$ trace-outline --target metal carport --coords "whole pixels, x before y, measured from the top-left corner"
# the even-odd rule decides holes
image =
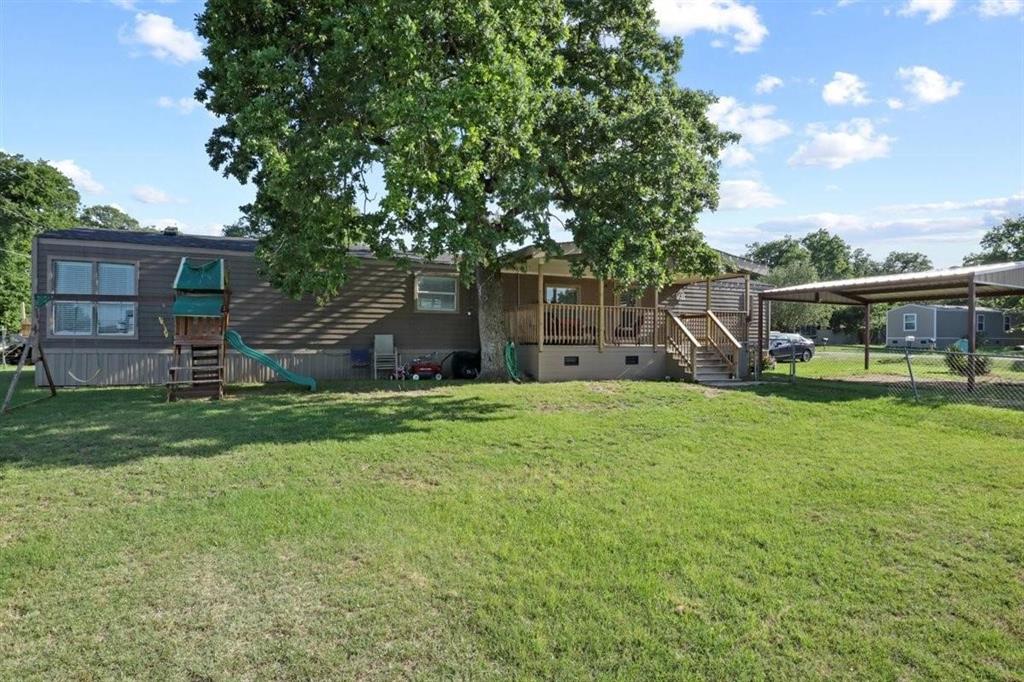
[[[763,326],[765,301],[776,301],[824,304],[859,305],[864,307],[865,330],[869,330],[871,305],[877,303],[954,299],[966,299],[968,303],[968,321],[966,333],[970,353],[976,352],[976,302],[978,298],[1012,295],[1024,295],[1024,261],[968,266],[919,272],[810,283],[767,290],[759,295],[758,362],[759,374],[766,332]],[[870,333],[864,333],[864,365],[867,370],[870,364]]]

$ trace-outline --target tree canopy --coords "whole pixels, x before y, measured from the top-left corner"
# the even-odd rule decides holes
[[[828,305],[772,301],[771,306],[771,324],[773,328],[782,331],[797,331],[802,327],[815,326],[827,323],[835,307]],[[775,287],[781,287],[806,283],[818,280],[818,274],[813,264],[807,259],[790,261],[771,270],[765,278],[765,282]]]
[[[70,227],[74,224],[79,201],[79,196],[70,179],[42,160],[30,161],[22,156],[0,152],[0,324],[10,329],[19,327],[21,304],[30,304],[31,243],[34,236],[45,230]]]
[[[1008,217],[1000,224],[989,230],[981,239],[981,252],[968,255],[964,260],[964,265],[1024,261],[1024,214],[1013,217]],[[1010,296],[991,300],[991,305],[1007,310],[1014,310],[1018,315],[1016,329],[1024,328],[1024,296]]]
[[[965,265],[1020,261],[1024,261],[1024,214],[1013,217],[1006,217],[1002,223],[989,230],[982,238],[980,243],[982,248],[981,252],[968,255],[964,261]]]
[[[345,2],[338,0],[209,0],[197,23],[210,65],[201,71],[197,98],[223,119],[206,144],[213,167],[257,187],[255,201],[244,209],[253,232],[261,237],[260,256],[273,283],[289,293],[330,296],[343,285],[352,265],[346,247],[365,242],[378,256],[399,260],[409,250],[429,258],[452,253],[466,282],[476,281],[484,368],[499,366],[502,341],[499,268],[510,250],[527,243],[557,252],[552,226],[562,226],[582,251],[577,263],[628,288],[665,283],[672,272],[712,273],[719,261],[695,227],[700,214],[718,204],[718,153],[737,136],[718,130],[705,114],[714,96],[676,85],[683,43],[661,38],[650,0],[499,0],[483,3],[466,0],[429,0]]]
[[[882,272],[886,274],[895,274],[913,272],[921,272],[933,269],[933,264],[930,258],[922,253],[903,251],[892,251],[886,258],[881,267]]]
[[[107,229],[137,231],[153,229],[143,227],[139,221],[116,206],[106,205],[95,205],[83,209],[78,218],[78,222],[83,226]]]

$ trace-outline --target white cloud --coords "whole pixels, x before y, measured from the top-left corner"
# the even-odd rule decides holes
[[[122,29],[121,40],[126,43],[144,45],[149,49],[151,55],[160,59],[183,63],[196,61],[202,58],[202,45],[193,32],[177,27],[171,17],[145,12],[134,15],[134,25],[130,31]]]
[[[776,76],[766,74],[762,75],[755,86],[755,91],[759,94],[767,94],[780,87],[784,84],[783,80]]]
[[[811,124],[805,131],[810,140],[800,145],[789,161],[790,165],[824,166],[833,170],[842,168],[852,163],[888,156],[893,138],[877,133],[870,119],[857,118],[838,124],[832,131],[821,124]]]
[[[136,0],[110,0],[111,4],[113,4],[118,7],[125,10],[134,11],[136,8]]]
[[[148,185],[140,185],[133,188],[132,195],[137,201],[148,204],[163,204],[174,203],[178,201],[162,190]]]
[[[897,98],[888,98],[886,101],[887,105],[890,109],[897,110],[903,109],[905,105],[901,99]]]
[[[977,8],[978,13],[985,18],[991,18],[1005,16],[1011,16],[1021,14],[1024,9],[1024,2],[1021,0],[982,0]]]
[[[852,105],[859,106],[868,104],[871,100],[867,97],[867,85],[859,76],[851,73],[836,71],[831,82],[827,83],[822,90],[822,98],[828,105]]]
[[[835,191],[839,191],[840,187],[838,185],[834,184],[829,184],[824,187],[825,191],[833,192]]]
[[[176,99],[166,96],[161,96],[157,101],[157,105],[161,108],[170,109],[174,109],[183,115],[191,113],[194,109],[200,106],[200,103],[192,97],[183,97]]]
[[[926,14],[926,23],[934,23],[946,18],[952,12],[957,0],[907,0],[906,4],[899,10],[899,14],[905,16],[913,16],[919,14]]]
[[[751,163],[755,160],[755,156],[745,147],[738,144],[726,146],[720,157],[723,164],[728,167],[740,167],[745,166]]]
[[[724,210],[738,210],[754,208],[772,208],[785,203],[782,199],[776,196],[765,186],[757,180],[729,180],[721,182],[719,209]]]
[[[783,120],[770,118],[775,111],[775,106],[765,105],[754,105],[747,107],[740,105],[734,97],[722,97],[708,108],[708,117],[723,129],[740,133],[746,142],[756,145],[763,145],[788,135],[793,131]]]
[[[757,50],[769,32],[761,21],[756,8],[752,5],[745,5],[737,0],[654,0],[654,9],[661,26],[661,30],[668,35],[686,35],[701,30],[705,30],[731,36],[735,42],[734,51],[742,53],[748,53]]]
[[[102,193],[105,189],[103,185],[92,177],[91,172],[81,167],[74,160],[66,159],[65,160],[53,161],[47,163],[59,171],[71,180],[79,190],[92,194],[97,194]]]
[[[924,66],[898,68],[898,75],[905,83],[904,87],[909,92],[920,102],[927,104],[936,103],[956,96],[964,85],[963,81],[953,81],[939,72]]]
[[[882,206],[880,210],[905,213],[930,212],[943,211],[941,212],[972,210],[988,210],[1003,211],[1011,209],[1024,211],[1024,190],[1010,196],[989,198],[966,201],[943,201],[937,202],[901,204]]]

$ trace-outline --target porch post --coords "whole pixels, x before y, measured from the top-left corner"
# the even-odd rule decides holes
[[[764,328],[765,324],[764,315],[764,299],[759,295],[758,306],[758,325],[757,348],[757,357],[755,363],[755,379],[761,380],[764,339]]]
[[[543,264],[542,261],[538,261],[537,290],[537,340],[538,352],[543,351],[544,341],[544,325],[545,321],[544,308],[545,303],[544,298],[544,280],[542,268]]]
[[[708,278],[706,281],[706,305],[705,310],[707,311],[711,310],[712,288],[712,279]]]
[[[598,348],[599,352],[604,352],[605,332],[605,322],[604,295],[605,283],[602,277],[598,277],[597,281],[598,283]]]
[[[750,298],[751,294],[751,282],[749,274],[744,274],[744,297],[746,312],[746,323],[744,327],[744,342],[749,342],[749,331],[752,314],[752,303]]]
[[[864,305],[864,323],[865,327],[864,346],[864,369],[868,371],[870,363],[870,351],[871,327],[870,323],[871,309],[871,303]]]
[[[658,312],[658,286],[653,286],[653,298],[654,318],[652,321],[652,351],[656,351],[657,347],[657,335],[659,327]]]
[[[976,351],[976,333],[977,329],[976,310],[976,288],[975,277],[972,273],[968,282],[968,316],[967,325],[968,353],[970,354],[967,359],[967,372],[968,386],[970,390],[974,390],[975,380],[975,366],[974,355]]]

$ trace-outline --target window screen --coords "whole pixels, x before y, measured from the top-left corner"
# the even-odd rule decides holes
[[[55,285],[54,290],[56,294],[81,294],[85,295],[92,294],[93,272],[93,266],[91,262],[68,261],[55,261],[54,266]]]
[[[985,318],[984,314],[978,313],[976,316],[976,331],[981,332],[985,332]]]
[[[555,286],[547,286],[545,289],[545,302],[550,303],[579,304],[579,291],[577,287]]]
[[[416,306],[418,310],[429,311],[455,311],[457,307],[457,282],[454,277],[436,276],[429,276],[423,275],[416,278]]]
[[[105,295],[118,295],[131,296],[135,295],[135,266],[130,264],[102,263],[97,264],[98,272],[98,294]]]
[[[133,336],[135,332],[135,303],[97,303],[97,329],[99,335],[128,336]]]
[[[54,302],[53,307],[54,320],[53,325],[54,333],[58,335],[91,335],[93,324],[93,304],[86,302]]]
[[[904,331],[916,331],[917,325],[917,313],[908,313],[903,316],[904,327]]]

